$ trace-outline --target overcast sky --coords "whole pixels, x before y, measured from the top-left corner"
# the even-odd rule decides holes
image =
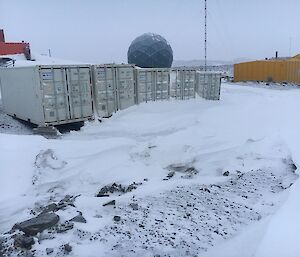
[[[152,32],[160,34],[166,38],[172,46],[175,60],[184,60],[203,59],[204,53],[204,0],[17,0],[0,0],[0,28],[5,29],[6,41],[19,41],[24,40],[30,42],[33,52],[46,53],[50,47],[53,56],[60,58],[80,61],[104,63],[111,62],[127,62],[127,51],[132,39],[146,32]],[[300,0],[208,0],[208,60],[232,60],[245,57],[255,59],[274,56],[276,49],[281,57],[300,53]]]

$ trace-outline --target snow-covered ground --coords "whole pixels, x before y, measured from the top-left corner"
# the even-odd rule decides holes
[[[31,66],[38,65],[63,65],[84,64],[88,64],[83,62],[68,60],[63,59],[48,57],[50,56],[43,55],[36,53],[32,53],[32,61],[28,61],[23,54],[4,55],[0,55],[0,59],[2,57],[10,58],[14,60],[15,61],[14,66],[17,67]]]
[[[225,257],[300,256],[300,248],[297,241],[300,235],[299,203],[300,187],[296,167],[300,165],[300,142],[299,131],[300,90],[296,87],[259,87],[252,84],[230,84],[222,83],[221,101],[207,101],[199,98],[186,101],[170,101],[141,104],[120,112],[101,122],[87,122],[81,131],[64,134],[58,139],[48,139],[25,132],[29,129],[21,126],[13,134],[9,127],[0,130],[0,233],[8,232],[15,223],[31,218],[45,205],[58,202],[67,195],[77,196],[75,203],[55,212],[60,216],[60,223],[70,220],[80,211],[88,223],[75,223],[73,228],[63,233],[44,231],[38,237],[33,247],[36,256],[46,256],[46,248],[54,249],[50,256],[62,256],[65,252],[61,245],[70,244],[72,248],[69,256],[219,256]],[[116,192],[106,197],[95,197],[101,188],[112,183],[135,187],[127,192]],[[0,113],[0,119],[7,119],[5,123],[10,124],[10,118]],[[102,206],[111,200],[115,200],[115,205]],[[10,234],[3,234],[3,241]]]

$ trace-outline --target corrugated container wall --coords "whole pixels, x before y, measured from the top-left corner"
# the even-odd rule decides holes
[[[196,70],[194,69],[174,69],[172,70],[171,81],[171,97],[178,99],[184,99],[182,100],[188,99],[195,98],[196,86]]]
[[[164,68],[135,68],[136,80],[136,103],[146,102],[150,101],[165,100],[170,98],[170,69]]]
[[[92,98],[91,71],[90,66],[62,65],[57,65],[53,66],[36,66],[0,69],[0,83],[2,95],[2,100],[4,109],[7,114],[40,126],[50,126],[83,121],[93,117]]]
[[[135,82],[134,65],[122,65],[108,64],[106,65],[94,65],[92,69],[93,69],[93,80],[94,88],[93,88],[95,103],[96,110],[99,117],[107,117],[111,115],[118,110],[122,110],[134,105],[135,103]]]
[[[220,73],[206,72],[202,72],[198,71],[196,74],[196,79],[197,83],[196,90],[197,94],[201,97],[208,100],[220,100],[221,80],[221,75]]]
[[[278,82],[283,82],[300,83],[300,60],[298,56],[286,60],[278,59],[266,60],[249,62],[241,63],[234,65],[234,82],[245,81],[255,81]]]

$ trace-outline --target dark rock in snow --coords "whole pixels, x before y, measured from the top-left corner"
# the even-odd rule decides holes
[[[32,246],[35,242],[32,236],[18,235],[17,235],[14,240],[14,246],[17,247],[23,248],[28,250],[31,249]]]
[[[59,217],[57,214],[53,213],[44,213],[44,214],[37,215],[39,216],[33,218],[14,225],[13,229],[18,229],[22,231],[27,235],[31,236],[43,231],[44,230],[53,227],[59,221]]]
[[[223,176],[229,176],[229,171],[225,171],[223,174]]]
[[[0,257],[3,257],[3,247],[1,237],[0,240]]]
[[[107,194],[101,194],[99,193],[95,196],[98,197],[109,197],[111,195]]]
[[[73,229],[74,225],[74,223],[70,222],[66,221],[68,222],[66,222],[62,224],[58,224],[55,229],[57,233],[63,233],[69,230]]]
[[[70,244],[65,244],[63,247],[63,248],[66,254],[67,252],[67,254],[70,253],[72,250],[72,246],[68,245]]]
[[[115,206],[116,201],[114,200],[108,202],[103,204],[103,206],[107,206],[111,205]]]
[[[185,170],[186,175],[181,177],[184,178],[191,178],[195,175],[199,173],[197,169],[196,171],[196,168],[192,167],[189,167],[189,168]]]
[[[134,210],[138,210],[138,204],[136,203],[130,203],[129,206]]]
[[[52,203],[48,205],[43,208],[41,213],[44,214],[42,213],[54,212],[58,210],[58,207],[56,203]]]
[[[54,251],[54,249],[52,248],[46,248],[46,254],[49,255],[53,253]]]
[[[169,178],[169,179],[173,177],[175,175],[175,171],[172,171],[167,174],[167,178]]]
[[[61,199],[57,205],[57,209],[59,209],[57,210],[64,209],[69,206],[75,207],[75,204],[74,203],[76,199],[79,195],[76,196],[66,195],[62,200]]]
[[[101,188],[99,192],[97,193],[96,197],[107,197],[114,193],[118,193],[122,194],[130,192],[136,189],[137,189],[138,186],[142,185],[142,183],[138,183],[134,182],[133,183],[127,186],[124,186],[121,184],[114,183],[110,185],[107,185]]]
[[[119,216],[114,216],[113,219],[114,221],[119,222],[121,219],[121,217]]]
[[[118,192],[125,193],[125,188],[120,184],[114,183],[110,185],[107,185],[101,188],[99,192],[96,196],[98,197],[102,197],[106,195],[109,195],[109,193],[113,193]]]
[[[134,182],[128,186],[126,190],[125,188],[126,193],[129,192],[133,191],[133,190],[137,189],[138,186],[142,185],[142,183],[138,183]]]
[[[83,217],[81,213],[71,219],[70,221],[74,222],[85,223],[86,223],[86,219]]]
[[[168,176],[172,176],[173,177],[176,171],[177,172],[183,173],[186,175],[180,177],[183,178],[191,178],[195,175],[199,173],[197,169],[189,164],[184,164],[178,163],[180,164],[172,164],[166,167],[170,172],[167,177],[167,178],[171,178]],[[173,176],[172,173],[173,172],[174,172]],[[168,179],[163,179],[166,180]]]

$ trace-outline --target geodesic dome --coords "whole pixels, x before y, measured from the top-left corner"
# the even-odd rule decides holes
[[[170,45],[166,40],[166,39],[161,36],[157,34],[151,33],[146,33],[134,39],[129,48],[127,55],[129,64],[134,64],[140,67],[145,68],[169,68],[172,66],[173,58],[173,53],[172,49]]]

